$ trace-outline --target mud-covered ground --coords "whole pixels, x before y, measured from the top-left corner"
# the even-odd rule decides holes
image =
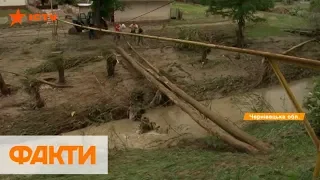
[[[36,110],[30,109],[30,105],[33,101],[30,95],[26,94],[20,81],[23,77],[18,76],[5,72],[1,72],[6,82],[14,90],[12,96],[0,96],[0,134],[6,135],[35,134],[58,134],[85,127],[91,124],[126,118],[126,112],[130,102],[131,92],[141,89],[146,92],[146,101],[151,101],[155,92],[151,84],[132,69],[122,65],[123,59],[118,55],[119,63],[116,67],[116,75],[112,78],[106,78],[105,60],[101,54],[111,48],[113,36],[106,35],[96,40],[89,40],[87,33],[76,35],[70,35],[66,32],[70,26],[59,27],[58,42],[53,42],[51,28],[39,27],[7,29],[1,30],[0,37],[0,69],[21,74],[25,74],[43,79],[56,78],[52,81],[57,81],[58,73],[54,71],[54,67],[49,66],[47,57],[52,51],[53,45],[57,43],[62,51],[68,67],[65,73],[67,84],[74,87],[61,89],[48,86],[41,86],[40,93],[46,104],[44,108]],[[170,79],[198,100],[213,99],[222,97],[232,93],[246,92],[256,88],[269,86],[264,82],[257,84],[262,73],[261,57],[241,55],[239,59],[237,54],[219,50],[212,50],[208,57],[208,64],[202,65],[199,61],[201,57],[201,51],[183,50],[177,48],[177,44],[144,39],[146,45],[140,46],[135,46],[138,51],[155,66],[162,70]],[[277,37],[247,38],[247,48],[279,53],[307,39],[307,38],[287,34],[286,36]],[[234,45],[234,32],[232,24],[223,23],[198,25],[196,29],[201,32],[213,34],[214,43],[228,45]],[[290,65],[281,64],[282,69],[288,80],[296,80],[314,75],[316,72]],[[144,26],[146,34],[178,38],[181,27],[152,27]],[[297,56],[318,59],[320,55],[316,45],[312,43],[293,53]],[[276,79],[273,75],[271,83],[277,83]],[[127,48],[124,41],[120,46]],[[108,116],[101,115],[108,113]]]

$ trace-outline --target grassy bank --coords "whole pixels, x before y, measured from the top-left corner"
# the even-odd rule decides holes
[[[284,14],[280,14],[268,12],[260,12],[256,14],[265,19],[265,22],[253,23],[248,23],[246,30],[247,37],[257,38],[261,37],[276,36],[285,36],[289,34],[285,32],[284,33],[283,29],[288,28],[307,28],[309,24],[307,19],[301,17]],[[178,8],[183,12],[183,16],[184,20],[173,20],[169,23],[172,25],[187,24],[191,24],[212,23],[228,20],[218,15],[211,15],[206,18],[205,13],[208,7],[206,6],[190,4],[174,2],[172,6],[174,8]],[[230,29],[230,26],[225,27]]]
[[[262,179],[267,180],[283,180],[285,179],[296,180],[300,179],[307,180],[311,179],[313,167],[315,162],[316,152],[314,147],[310,139],[305,132],[302,125],[295,122],[278,122],[267,124],[256,124],[247,128],[248,132],[273,144],[275,149],[271,154],[254,156],[245,154],[228,152],[226,147],[212,138],[201,139],[192,147],[186,145],[179,148],[172,148],[157,150],[133,150],[118,152],[117,155],[110,156],[109,167],[109,175],[95,175],[91,176],[75,175],[59,175],[55,176],[49,175],[48,176],[42,175],[26,177],[20,176],[11,177],[10,180],[29,180],[33,179],[42,180],[84,180],[88,179],[101,180],[123,180],[148,180],[181,179],[188,180],[203,179],[210,180],[214,179],[221,180],[239,179],[244,180]]]
[[[289,34],[285,32],[284,33],[283,29],[292,28],[308,28],[309,24],[307,20],[307,19],[301,17],[293,16],[285,14],[280,14],[265,12],[261,12],[260,11],[259,16],[263,17],[267,21],[263,22],[255,23],[251,23],[247,26],[246,31],[248,37],[252,37],[255,38],[259,37],[278,36],[285,36]]]

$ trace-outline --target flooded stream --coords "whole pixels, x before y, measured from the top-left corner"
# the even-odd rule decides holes
[[[192,118],[178,107],[176,106],[169,107],[161,107],[150,110],[144,115],[161,127],[158,132],[151,132],[143,134],[139,134],[138,131],[139,122],[135,122],[127,119],[115,121],[97,126],[92,126],[64,134],[67,135],[108,135],[110,147],[115,147],[119,148],[123,147],[132,148],[151,148],[156,143],[165,145],[168,144],[168,139],[179,137],[188,136],[188,138],[196,138],[206,136],[209,134],[191,119]],[[218,113],[228,120],[233,122],[239,126],[243,125],[243,112],[250,111],[250,112],[257,111],[264,112],[268,111],[283,112],[296,112],[290,100],[281,86],[274,86],[268,88],[256,90],[252,92],[234,96],[202,102],[209,108],[216,113]],[[290,86],[299,103],[302,105],[304,98],[308,93],[312,87],[312,79],[306,79],[292,82]],[[161,143],[162,141],[167,143]]]

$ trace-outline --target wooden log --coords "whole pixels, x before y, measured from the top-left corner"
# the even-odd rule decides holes
[[[108,77],[112,77],[114,76],[115,68],[115,67],[117,63],[116,57],[112,55],[110,56],[106,59],[106,65],[107,75]]]
[[[228,134],[224,132],[220,129],[214,127],[214,124],[207,119],[204,119],[198,111],[193,107],[187,103],[182,100],[176,95],[161,83],[157,80],[142,67],[131,57],[121,48],[118,47],[117,49],[120,54],[128,61],[130,62],[132,66],[136,69],[152,83],[163,93],[169,97],[174,103],[190,116],[194,121],[211,134],[217,136],[225,142],[239,150],[241,150],[250,153],[257,153],[258,151],[256,148],[244,142],[242,142]]]
[[[122,32],[113,31],[96,28],[80,25],[69,22],[59,19],[58,20],[58,21],[87,29],[93,29],[91,30],[101,31],[113,34],[119,34],[132,36],[141,37],[158,40],[172,42],[180,43],[189,44],[206,47],[234,52],[243,53],[253,55],[261,56],[274,59],[285,62],[298,64],[301,65],[305,65],[320,66],[320,61],[306,58],[297,57],[291,56],[275,53],[260,51],[256,50],[239,48],[220,45],[193,41],[163,37],[132,33]]]
[[[10,90],[4,80],[0,72],[0,90],[3,95],[9,95],[11,93]]]
[[[243,141],[253,146],[262,151],[268,151],[272,148],[269,144],[265,143],[250,135],[234,125],[229,122],[224,120],[224,118],[217,114],[215,114],[209,109],[202,104],[197,101],[186,93],[181,89],[171,82],[164,76],[160,76],[156,73],[151,71],[152,70],[148,70],[155,78],[163,83],[168,86],[171,90],[177,94],[184,100],[189,103],[200,112],[224,130],[226,131],[238,139]],[[148,61],[140,55],[137,51],[133,51],[144,61]],[[156,69],[153,65],[151,69]],[[149,64],[151,63],[146,63]]]

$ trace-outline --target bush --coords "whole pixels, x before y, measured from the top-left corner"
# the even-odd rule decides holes
[[[319,29],[320,27],[320,0],[312,0],[310,3],[310,17],[309,15],[310,24],[314,27],[312,28]]]
[[[304,106],[308,111],[307,116],[318,137],[320,136],[320,78],[317,78],[315,82],[315,85],[312,91],[308,95],[305,99]]]

